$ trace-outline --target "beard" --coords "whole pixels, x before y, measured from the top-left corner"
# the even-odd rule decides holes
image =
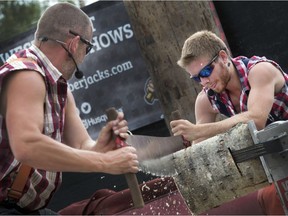
[[[227,67],[223,66],[221,68],[221,72],[218,80],[216,81],[217,83],[216,89],[214,89],[215,92],[220,93],[224,92],[226,89],[229,82],[231,78],[231,76]]]
[[[77,70],[76,63],[79,69],[80,60],[79,62],[80,56],[81,55],[77,54],[72,57],[70,57],[70,61],[64,66],[65,76],[66,80],[67,80],[71,79],[73,75],[74,75]],[[74,62],[72,58],[74,58],[75,62]]]
[[[72,63],[72,59],[71,62],[67,63],[64,67],[63,65],[63,72],[62,70],[63,77],[67,80],[71,79],[76,69],[76,68],[73,62]]]

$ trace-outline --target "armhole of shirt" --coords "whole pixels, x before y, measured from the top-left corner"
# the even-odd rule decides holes
[[[39,72],[42,76],[45,76],[45,72],[40,68],[36,61],[37,60],[35,60],[31,58],[18,58],[16,59],[12,59],[12,60],[8,62],[6,62],[14,68],[10,69],[10,71],[23,70],[31,70]],[[21,68],[17,67],[15,64],[17,64],[17,62],[21,62],[25,64],[26,63],[33,63],[31,64],[35,65],[35,69],[31,68],[28,67],[28,65],[26,69],[25,67]],[[15,65],[15,67],[13,66]]]

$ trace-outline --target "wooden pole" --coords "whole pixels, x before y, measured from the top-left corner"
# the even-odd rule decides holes
[[[225,41],[225,38],[212,2],[206,1],[130,1],[124,0],[124,4],[128,12],[135,36],[139,43],[142,54],[145,60],[158,98],[160,102],[167,126],[172,119],[170,115],[174,110],[179,110],[183,118],[190,120],[191,122],[195,122],[194,109],[194,105],[197,94],[201,89],[200,85],[190,80],[188,74],[175,63],[180,58],[182,47],[185,41],[189,36],[197,31],[205,29],[213,31]]]

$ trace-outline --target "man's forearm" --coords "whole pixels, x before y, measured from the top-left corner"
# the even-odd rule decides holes
[[[81,144],[80,149],[85,150],[95,150],[95,148],[97,143],[98,142],[91,139],[87,139],[89,140],[86,140]]]
[[[197,133],[195,133],[195,143],[199,142],[203,140],[217,135],[218,134],[223,133],[235,126],[236,124],[241,123],[247,123],[251,118],[248,112],[244,112],[239,114],[238,114],[229,118],[225,119],[221,121],[211,123],[197,124]]]

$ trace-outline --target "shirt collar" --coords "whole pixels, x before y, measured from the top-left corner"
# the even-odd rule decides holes
[[[33,44],[32,45],[30,48],[30,50],[34,52],[40,59],[40,60],[43,65],[47,70],[49,72],[50,78],[56,83],[61,77],[63,80],[62,74],[51,62],[47,57],[38,47]]]

